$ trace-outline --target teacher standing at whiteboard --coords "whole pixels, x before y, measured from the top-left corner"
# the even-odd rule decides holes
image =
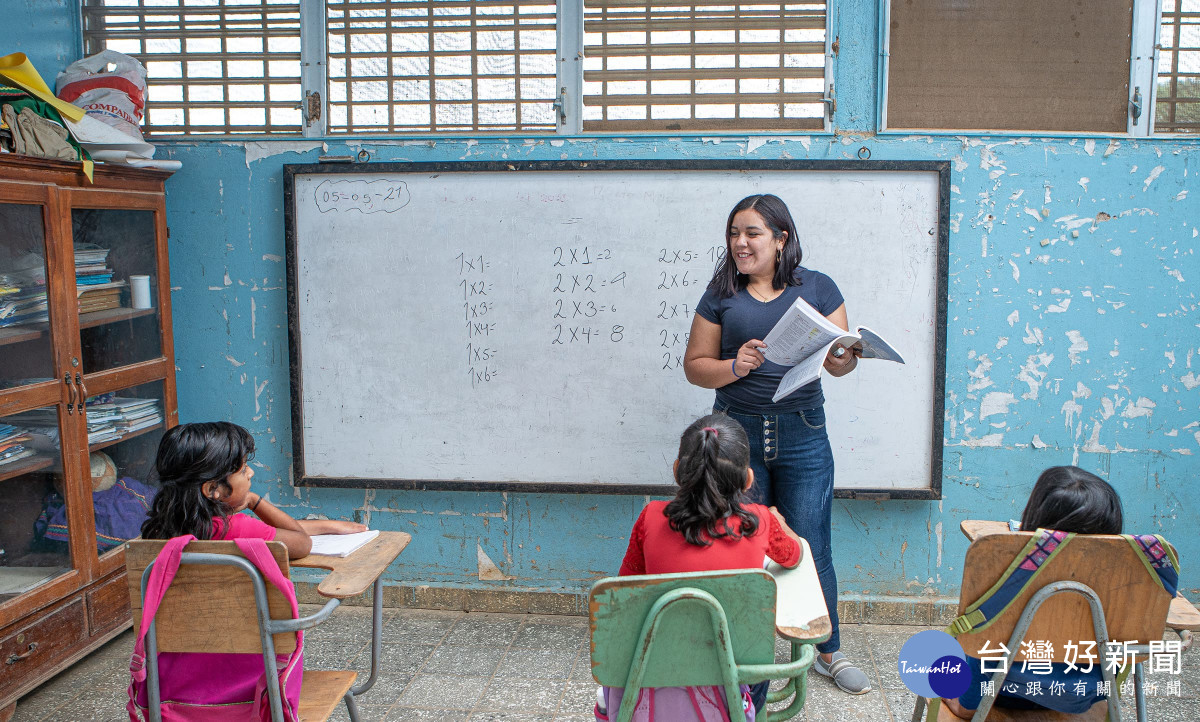
[[[801,266],[802,253],[793,219],[784,201],[773,195],[752,195],[739,202],[729,214],[726,227],[726,253],[695,310],[684,363],[687,380],[699,387],[717,389],[714,410],[725,412],[744,427],[751,443],[751,467],[754,473],[753,501],[778,508],[790,526],[809,542],[831,620],[832,637],[818,646],[817,672],[831,677],[846,693],[861,694],[870,690],[869,678],[841,653],[837,611],[837,585],[831,550],[831,514],[835,463],[826,430],[820,378],[775,403],[771,399],[787,368],[763,359],[763,339],[797,297],[801,297],[840,328],[848,329],[847,312],[840,289],[827,275]],[[857,366],[857,350],[834,347],[823,365],[832,377],[844,376]]]

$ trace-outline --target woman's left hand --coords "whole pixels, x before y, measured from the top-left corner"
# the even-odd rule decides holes
[[[862,352],[861,344],[855,344],[848,348],[836,343],[826,356],[823,367],[829,372],[831,376],[838,377],[846,375],[855,368]]]

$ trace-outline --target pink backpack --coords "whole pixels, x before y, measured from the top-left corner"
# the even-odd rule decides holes
[[[635,722],[731,722],[727,707],[725,688],[718,686],[641,688],[632,719]],[[598,703],[593,712],[597,722],[608,722],[617,718],[624,694],[623,688],[601,687],[606,709],[602,711]],[[756,710],[751,700],[748,685],[740,685],[746,722],[755,722]]]
[[[271,714],[262,654],[164,652],[157,654],[162,719],[166,722],[271,722]],[[183,548],[196,537],[188,535],[170,539],[157,556],[147,584],[142,619],[130,665],[131,680],[127,708],[131,722],[150,721],[145,648],[146,634],[164,596],[179,568]],[[303,671],[303,632],[297,632],[296,649],[289,655],[277,655],[278,674],[284,718],[288,722],[297,722]],[[235,539],[236,543],[243,554],[288,601],[294,618],[299,613],[293,584],[282,573],[263,539]],[[219,620],[214,620],[214,627],[219,627]]]

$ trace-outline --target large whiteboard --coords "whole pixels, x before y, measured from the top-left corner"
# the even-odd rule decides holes
[[[723,227],[730,207],[747,194],[772,192],[786,200],[797,222],[806,266],[830,274],[845,295],[851,324],[869,325],[901,350],[908,364],[866,361],[844,379],[824,378],[828,426],[836,461],[836,488],[841,496],[940,497],[948,173],[946,163],[726,162],[708,164],[619,162],[285,165],[295,481],[299,485],[652,494],[669,492],[678,436],[691,421],[710,410],[715,393],[688,384],[681,364],[694,308],[724,251]]]

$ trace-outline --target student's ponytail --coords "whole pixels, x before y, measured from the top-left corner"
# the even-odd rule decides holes
[[[683,534],[688,543],[700,546],[710,546],[712,539],[724,537],[736,538],[753,535],[758,529],[758,518],[743,508],[744,492],[749,464],[749,443],[742,427],[724,414],[713,414],[697,420],[681,435],[676,479],[679,488],[675,498],[664,509],[671,528]],[[740,532],[729,528],[728,520],[733,517],[740,519]]]

